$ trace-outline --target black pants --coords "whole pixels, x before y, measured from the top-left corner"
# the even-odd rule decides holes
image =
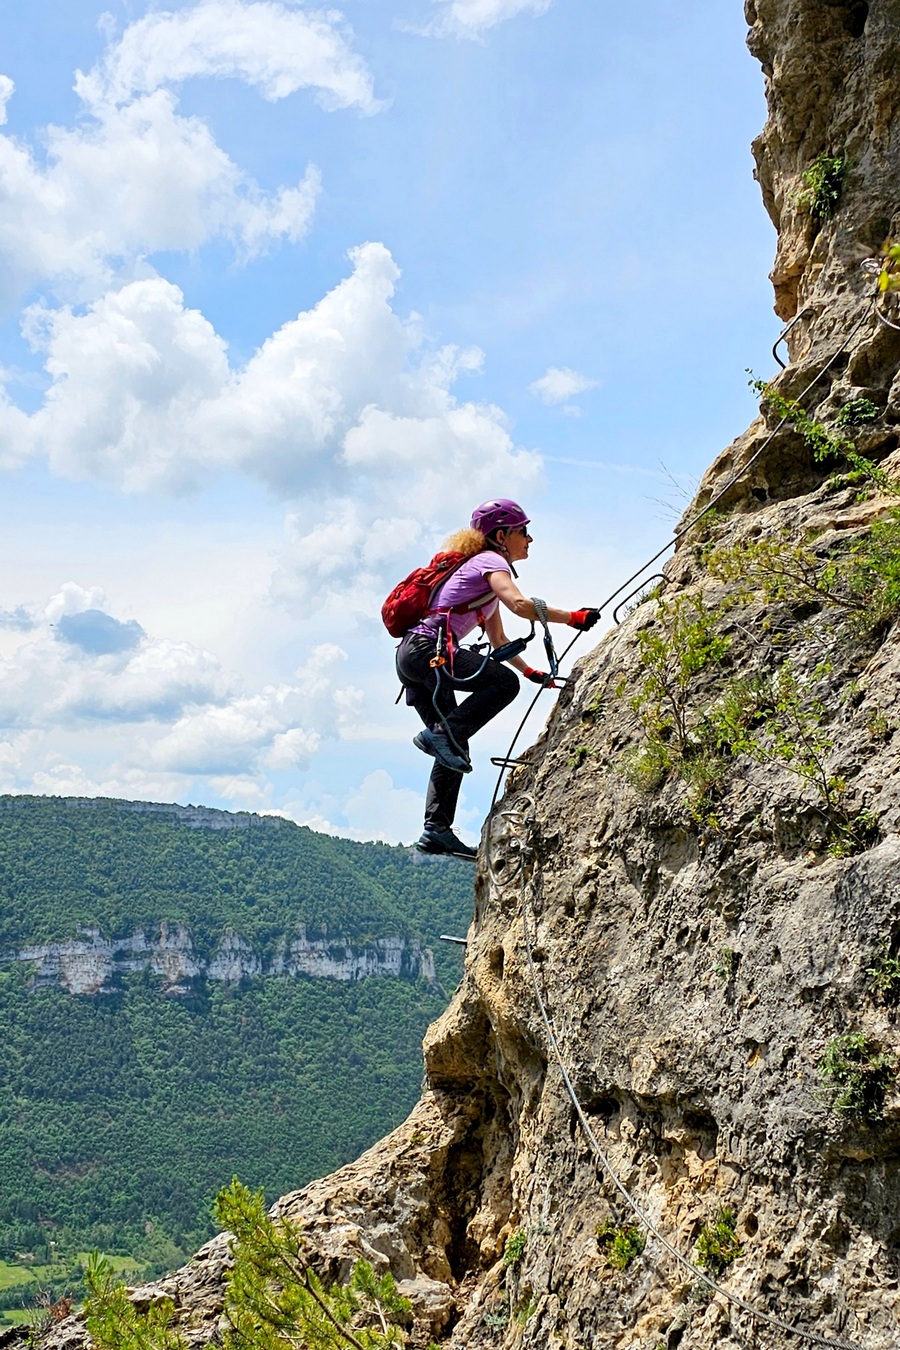
[[[438,706],[457,745],[467,754],[470,737],[506,707],[516,697],[520,682],[512,668],[489,659],[480,674],[470,683],[454,687],[444,666],[440,679]],[[412,633],[403,638],[397,650],[397,672],[406,691],[406,702],[414,707],[427,727],[437,729],[443,727],[433,705],[438,672],[428,664],[435,653],[435,640],[424,635]],[[463,776],[434,761],[428,787],[425,812],[425,827],[442,830],[452,827]],[[484,655],[466,648],[456,648],[454,659],[454,672],[457,677],[472,676],[484,662]],[[457,704],[457,693],[467,695]]]

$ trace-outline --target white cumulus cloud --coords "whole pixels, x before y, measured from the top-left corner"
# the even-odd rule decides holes
[[[14,91],[14,83],[8,76],[0,74],[0,125],[6,124],[7,118],[7,105]]]
[[[138,793],[184,798],[193,782],[248,803],[267,804],[273,771],[306,769],[325,740],[351,733],[360,713],[362,693],[337,678],[347,654],[334,644],[320,643],[290,680],[250,690],[210,652],[191,643],[152,636],[135,620],[112,616],[103,590],[67,583],[49,600],[12,656],[0,662],[0,790],[18,790],[30,784],[49,791],[83,791],[86,783],[117,785],[114,795]]]
[[[566,402],[572,398],[591,389],[598,387],[598,381],[569,368],[550,367],[544,375],[529,385],[529,391],[547,405],[557,405]]]
[[[61,474],[107,481],[129,490],[185,491],[217,473],[239,471],[255,477],[291,501],[280,593],[320,605],[350,594],[353,607],[370,613],[390,563],[420,542],[468,517],[474,500],[500,493],[529,493],[540,480],[540,459],[515,447],[506,417],[496,406],[456,398],[454,385],[481,365],[481,353],[450,348],[428,352],[417,317],[402,318],[391,306],[399,270],[384,245],[371,243],[352,251],[352,272],[310,310],[285,323],[239,370],[230,367],[226,345],[202,313],[186,307],[179,289],[159,276],[132,282],[103,296],[85,310],[35,308],[29,316],[28,335],[43,355],[51,383],[42,407],[4,436],[0,418],[0,456],[21,453],[23,442]]]
[[[45,134],[45,163],[28,146],[7,135],[0,135],[0,257],[5,275],[0,294],[7,304],[36,280],[46,281],[82,299],[109,285],[116,275],[143,267],[142,258],[163,250],[194,250],[218,235],[230,239],[244,259],[263,251],[273,240],[301,238],[309,227],[320,188],[319,170],[311,164],[300,182],[267,194],[228,157],[202,119],[178,115],[173,94],[159,89],[121,107],[108,105],[74,128],[49,127]]]
[[[437,36],[454,36],[468,38],[479,38],[487,31],[512,18],[525,13],[543,15],[549,8],[553,0],[434,0],[440,7],[439,13],[423,31],[427,34]]]
[[[314,90],[319,103],[329,109],[354,108],[369,115],[384,106],[375,98],[371,73],[352,47],[352,34],[336,10],[302,10],[274,1],[211,0],[173,12],[154,12],[129,25],[90,72],[77,74],[76,87],[85,111],[73,126],[48,126],[32,144],[0,133],[0,302],[8,305],[38,281],[82,302],[119,279],[151,272],[145,260],[164,250],[193,251],[217,236],[231,241],[241,262],[258,255],[278,241],[298,241],[308,230],[321,186],[319,168],[309,163],[301,178],[267,193],[226,154],[203,119],[180,114],[172,87],[191,77],[236,78],[258,89],[264,98],[275,101],[304,88]],[[0,74],[0,125],[4,124],[14,81]]]
[[[346,659],[346,653],[331,643],[315,648],[308,662],[297,670],[293,683],[265,687],[258,692],[240,695],[218,705],[186,711],[165,734],[150,745],[151,763],[165,770],[203,776],[232,774],[265,766],[271,768],[306,768],[326,735],[335,736],[352,718],[356,704],[355,691],[337,691],[334,675],[335,666]]]
[[[123,103],[136,94],[145,93],[195,77],[234,77],[258,88],[266,99],[276,101],[304,88],[315,88],[318,100],[328,109],[356,107],[369,114],[384,106],[375,98],[372,77],[362,58],[352,50],[352,34],[336,10],[303,10],[272,0],[243,3],[239,0],[211,0],[182,10],[153,12],[129,25],[93,70],[76,76],[76,91],[91,106]]]
[[[135,722],[179,717],[186,707],[225,700],[234,689],[234,682],[211,653],[190,644],[149,637],[134,620],[121,621],[110,615],[104,591],[68,583],[45,604],[42,622],[34,622],[33,635],[19,645],[11,658],[0,662],[0,727],[43,730],[92,724],[98,721]]]

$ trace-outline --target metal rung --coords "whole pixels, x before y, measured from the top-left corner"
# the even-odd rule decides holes
[[[467,939],[441,934],[439,940],[458,945],[467,946]]]
[[[656,573],[644,578],[633,590],[620,601],[613,613],[613,619],[616,625],[620,625],[621,621],[618,616],[621,610],[636,596],[645,591],[651,582],[659,580],[664,583],[667,579],[663,573]]]
[[[529,762],[523,758],[497,756],[491,758],[491,763],[498,768],[512,768],[522,766]]]
[[[814,313],[812,306],[808,306],[798,312],[782,331],[772,348],[772,355],[782,370],[786,368],[786,363],[782,361],[778,353],[777,349],[785,340],[794,327],[798,322]]]

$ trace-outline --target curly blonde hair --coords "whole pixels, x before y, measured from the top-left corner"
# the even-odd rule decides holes
[[[486,537],[481,531],[468,527],[457,531],[446,539],[443,545],[443,551],[464,553],[467,557],[472,557],[489,547]]]

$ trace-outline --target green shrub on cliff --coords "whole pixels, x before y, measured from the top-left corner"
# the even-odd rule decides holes
[[[636,693],[629,700],[643,733],[641,743],[624,764],[626,776],[642,791],[654,790],[672,770],[691,783],[693,800],[702,804],[717,769],[710,759],[700,731],[703,719],[696,700],[704,674],[726,661],[731,639],[717,631],[718,612],[708,607],[701,596],[681,595],[671,601],[659,600],[655,622],[637,634],[643,675]],[[624,681],[616,690],[620,697],[628,694]]]
[[[222,1342],[227,1350],[287,1350],[300,1344],[312,1350],[344,1350],[348,1345],[358,1350],[392,1350],[403,1345],[405,1336],[393,1319],[408,1317],[411,1304],[399,1296],[391,1273],[379,1277],[365,1260],[357,1260],[347,1284],[326,1288],[310,1266],[300,1225],[284,1218],[272,1219],[266,1211],[261,1192],[252,1193],[236,1179],[217,1198],[215,1210],[218,1225],[232,1233],[233,1266],[228,1274],[224,1310],[227,1325]]]
[[[220,1227],[231,1234],[232,1265],[226,1276],[221,1344],[228,1350],[349,1350],[400,1350],[407,1338],[394,1319],[407,1320],[411,1304],[399,1296],[391,1272],[378,1276],[369,1262],[357,1260],[347,1284],[326,1287],[311,1267],[300,1226],[286,1218],[270,1218],[260,1192],[253,1193],[236,1179],[216,1197],[215,1214]],[[86,1325],[96,1350],[187,1350],[188,1340],[177,1325],[174,1301],[164,1298],[136,1307],[104,1259],[94,1257],[86,1273],[89,1294],[85,1306]]]
[[[824,223],[835,215],[841,203],[846,175],[851,163],[845,151],[833,156],[823,151],[802,174],[804,187],[797,197],[798,203],[806,208],[814,221]]]
[[[729,1265],[743,1254],[743,1248],[737,1237],[734,1212],[729,1208],[722,1208],[710,1223],[703,1225],[696,1243],[698,1265],[709,1272],[714,1279],[720,1279]]]
[[[900,955],[892,953],[887,943],[882,943],[876,953],[872,965],[865,971],[869,978],[869,989],[881,1003],[888,1007],[896,1007],[900,1002]]]
[[[596,1233],[598,1244],[603,1252],[609,1266],[618,1270],[625,1270],[645,1249],[646,1239],[639,1227],[627,1224],[617,1225],[609,1216],[604,1223],[598,1227]]]
[[[831,1038],[819,1062],[818,1070],[828,1104],[836,1113],[856,1118],[874,1120],[880,1117],[888,1089],[895,1080],[898,1070],[897,1064],[882,1052],[878,1046],[861,1032],[850,1032]]]
[[[816,550],[814,538],[797,543],[786,532],[742,541],[737,544],[712,550],[705,559],[710,575],[734,585],[736,598],[748,600],[756,593],[767,601],[794,604],[817,602],[845,616],[862,636],[892,621],[900,612],[900,509],[894,507],[885,518],[876,521],[844,548],[825,553]]]
[[[142,1308],[136,1307],[128,1298],[125,1287],[115,1275],[108,1261],[96,1251],[90,1259],[85,1274],[88,1295],[84,1308],[86,1327],[97,1350],[187,1350],[187,1343],[182,1334],[174,1327],[175,1307],[172,1298],[161,1298]]]

